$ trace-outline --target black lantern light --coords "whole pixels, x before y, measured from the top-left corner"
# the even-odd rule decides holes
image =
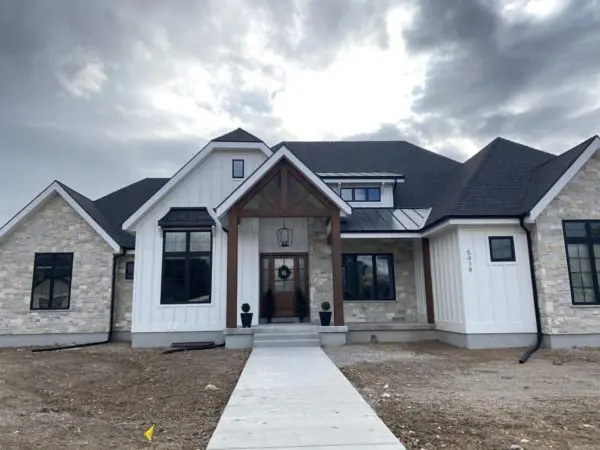
[[[282,228],[278,229],[277,234],[277,238],[279,246],[283,248],[289,247],[292,243],[293,235],[293,230],[286,227],[285,223],[285,219],[284,219]]]

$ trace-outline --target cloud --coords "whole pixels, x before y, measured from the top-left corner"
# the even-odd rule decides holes
[[[600,9],[596,0],[490,0],[486,1],[388,0],[182,0],[176,3],[153,0],[82,2],[71,0],[0,1],[0,192],[11,192],[0,199],[0,222],[4,222],[55,177],[94,197],[146,176],[165,176],[172,173],[211,138],[241,125],[271,144],[287,139],[403,139],[463,160],[498,134],[546,150],[558,152],[596,132],[600,117],[600,83],[596,44],[600,39]]]

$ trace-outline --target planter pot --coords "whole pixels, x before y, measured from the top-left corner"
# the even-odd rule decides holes
[[[241,313],[240,316],[243,328],[250,328],[252,323],[252,321],[253,313]]]
[[[332,312],[330,311],[320,311],[319,314],[320,318],[321,326],[330,326]]]

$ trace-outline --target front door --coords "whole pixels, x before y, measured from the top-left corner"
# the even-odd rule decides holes
[[[261,254],[261,317],[268,317],[270,309],[273,318],[289,318],[308,315],[308,299],[307,254]],[[271,295],[273,305],[268,305],[269,290]],[[304,303],[304,308],[297,306]]]

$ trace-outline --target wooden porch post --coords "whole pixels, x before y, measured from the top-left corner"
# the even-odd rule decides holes
[[[426,301],[427,319],[428,323],[433,324],[435,323],[434,306],[432,286],[431,266],[430,251],[429,239],[425,238],[422,241],[423,264],[424,268],[424,275],[425,293]]]
[[[237,328],[237,295],[238,273],[238,220],[237,211],[231,209],[228,215],[227,257],[227,288],[226,311],[226,328]]]
[[[331,224],[331,229],[332,265],[333,291],[333,306],[334,326],[341,326],[345,325],[342,294],[342,278],[341,241],[340,218],[339,210],[336,209],[330,216]]]

